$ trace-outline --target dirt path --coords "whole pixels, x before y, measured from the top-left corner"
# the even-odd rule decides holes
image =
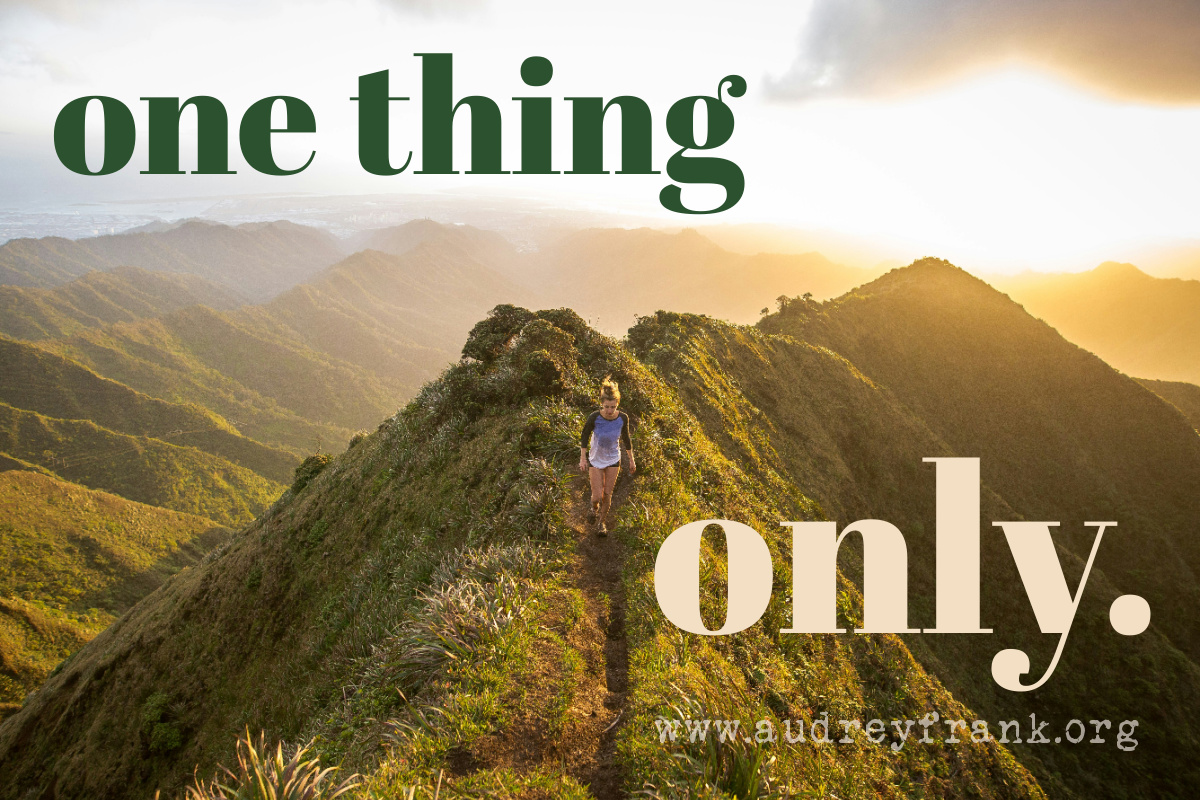
[[[586,479],[578,475],[573,481],[568,525],[578,538],[568,583],[582,595],[584,613],[572,612],[565,600],[547,613],[547,633],[535,646],[533,669],[523,677],[523,697],[517,703],[517,714],[505,730],[481,738],[470,750],[450,752],[450,774],[460,776],[482,769],[510,768],[522,773],[538,768],[560,768],[588,787],[595,800],[623,800],[622,777],[616,761],[615,737],[623,719],[627,689],[627,653],[625,633],[625,599],[620,577],[625,553],[620,530],[600,538],[586,520],[591,495]],[[548,729],[547,712],[568,685],[572,694],[559,731]],[[618,481],[609,517],[610,525],[631,491],[631,479],[623,472]],[[563,651],[572,651],[583,664],[577,676],[567,676]]]
[[[594,621],[598,638],[586,652],[595,653],[597,643],[601,645],[603,670],[589,669],[586,674],[597,678],[579,694],[581,702],[587,697],[596,715],[594,724],[589,726],[591,758],[570,771],[589,786],[597,800],[615,800],[624,796],[621,790],[622,777],[616,764],[615,737],[625,707],[628,669],[625,630],[625,600],[621,582],[624,551],[617,530],[605,537],[596,536],[585,520],[590,502],[590,489],[581,488],[569,524],[580,536],[576,554],[577,567],[575,585],[584,595],[587,621]],[[628,497],[631,483],[628,474],[622,474],[617,484],[609,517],[610,522]],[[578,630],[591,629],[593,625],[581,625]]]

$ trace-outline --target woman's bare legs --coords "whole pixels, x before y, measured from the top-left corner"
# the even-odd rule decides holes
[[[598,514],[604,497],[604,474],[605,470],[589,466],[589,471],[591,490],[591,506],[593,513]]]
[[[599,526],[604,524],[611,505],[612,494],[620,469],[619,464],[602,469],[593,467],[589,468],[591,487],[592,508],[597,512]]]
[[[619,464],[603,469],[604,493],[599,515],[600,522],[605,524],[611,504],[614,488],[620,468]]]

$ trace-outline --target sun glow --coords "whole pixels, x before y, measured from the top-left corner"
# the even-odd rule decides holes
[[[1200,111],[1189,108],[1156,108],[1117,104],[1036,73],[1011,68],[931,94],[888,101],[826,101],[796,108],[768,110],[775,116],[773,141],[758,152],[791,153],[791,162],[781,172],[801,179],[792,185],[775,184],[768,202],[782,212],[774,216],[815,220],[830,228],[902,238],[934,248],[939,255],[990,270],[1089,268],[1126,242],[1195,231],[1194,187],[1200,174],[1200,157],[1191,145],[1200,133]]]

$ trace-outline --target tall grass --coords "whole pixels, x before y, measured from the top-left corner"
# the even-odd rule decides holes
[[[230,782],[222,783],[217,777],[207,783],[197,778],[194,785],[185,788],[184,800],[333,800],[360,786],[359,776],[355,773],[336,785],[332,785],[330,777],[337,767],[321,768],[319,758],[304,758],[309,746],[299,748],[286,762],[282,742],[277,744],[273,754],[267,745],[264,733],[260,733],[257,742],[252,739],[247,728],[245,734],[237,740],[237,771],[221,766]]]

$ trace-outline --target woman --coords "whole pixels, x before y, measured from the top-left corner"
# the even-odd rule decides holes
[[[619,411],[620,393],[616,382],[609,376],[602,382],[600,397],[601,408],[589,416],[583,427],[581,438],[580,472],[590,471],[591,493],[591,510],[588,517],[589,524],[595,524],[597,534],[604,537],[607,533],[606,519],[611,503],[612,493],[620,468],[622,448],[628,453],[630,474],[635,474],[636,468],[629,432],[630,428],[629,418],[625,412]]]

